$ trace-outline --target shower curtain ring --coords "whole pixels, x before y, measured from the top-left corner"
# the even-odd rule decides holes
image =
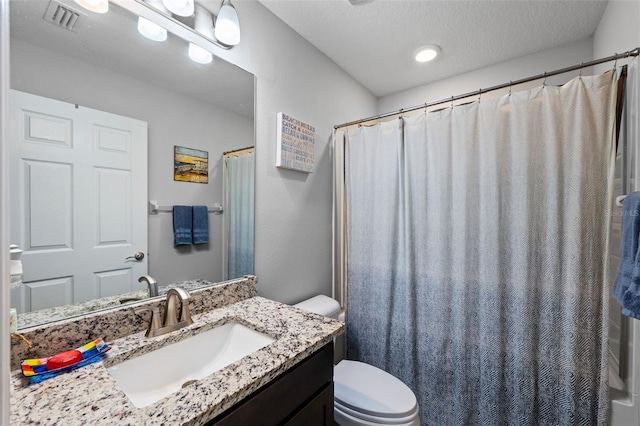
[[[512,82],[510,79],[509,88],[509,96],[511,96],[512,92]]]
[[[579,73],[579,76],[580,80],[582,76],[583,64],[585,63],[581,62]]]
[[[544,72],[543,78],[543,82],[542,86],[545,87],[546,87],[547,72]]]
[[[451,100],[451,104],[450,106],[452,110],[453,108],[454,96],[452,95]]]
[[[481,99],[482,91],[481,87],[478,91],[478,101],[482,100]]]

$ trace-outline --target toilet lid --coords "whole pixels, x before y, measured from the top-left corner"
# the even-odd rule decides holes
[[[386,418],[393,418],[409,416],[417,409],[417,401],[411,389],[398,379],[390,374],[371,365],[356,361],[343,360],[334,367],[334,397],[337,402],[355,411],[372,416]]]

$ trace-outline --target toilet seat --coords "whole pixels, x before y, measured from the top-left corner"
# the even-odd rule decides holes
[[[334,400],[336,412],[372,424],[391,424],[398,425],[414,423],[417,418],[418,410],[417,401],[412,391],[401,381],[390,374],[371,365],[356,361],[343,360],[334,367]]]

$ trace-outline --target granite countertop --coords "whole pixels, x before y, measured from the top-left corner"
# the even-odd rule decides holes
[[[122,306],[126,303],[149,299],[149,293],[147,289],[143,289],[113,296],[108,296],[79,303],[74,304],[42,309],[37,311],[22,313],[18,314],[18,328],[21,329],[80,315],[83,315],[100,310]],[[216,285],[210,281],[202,280],[190,280],[167,285],[159,285],[158,294],[162,298],[171,287],[180,287],[190,292],[206,286]]]
[[[193,316],[194,324],[175,332],[148,339],[141,332],[108,343],[113,347],[104,357],[102,361],[33,385],[27,383],[19,371],[13,371],[11,379],[11,425],[90,425],[201,425],[220,414],[298,363],[329,342],[345,328],[340,322],[260,297],[254,297],[249,299],[201,314]],[[199,381],[145,408],[136,408],[118,387],[106,368],[110,366],[231,321],[237,321],[275,338],[275,342]]]

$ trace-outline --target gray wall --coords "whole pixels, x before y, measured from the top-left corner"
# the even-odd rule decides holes
[[[256,75],[257,82],[256,105],[256,217],[255,269],[259,279],[258,290],[260,295],[287,303],[296,302],[316,294],[331,295],[332,271],[332,179],[331,138],[333,125],[374,114],[377,99],[335,64],[256,1],[236,1],[234,4],[241,20],[242,42],[231,51],[219,52],[220,56]],[[315,127],[316,131],[316,167],[312,175],[275,168],[276,142],[276,116],[277,112],[284,112]]]
[[[620,53],[640,47],[640,1],[614,0],[610,0],[594,35],[593,48],[594,59],[609,56],[615,53]],[[602,70],[610,69],[609,65],[603,65],[599,67]]]
[[[149,199],[156,200],[162,205],[184,204],[188,205],[222,203],[222,152],[252,145],[254,133],[253,123],[251,119],[153,85],[72,58],[48,51],[18,40],[13,40],[11,48],[11,86],[15,89],[142,120],[148,123]],[[222,216],[209,214],[210,244],[177,249],[173,245],[172,214],[162,212],[156,216],[149,216],[149,272],[161,283],[170,283],[187,279],[203,278],[216,282],[222,280]],[[209,151],[209,184],[179,182],[173,181],[173,150],[174,144]]]
[[[592,60],[592,50],[593,42],[592,38],[588,38],[554,48],[462,74],[412,89],[385,96],[378,99],[378,114],[440,100],[453,96],[476,91],[481,88],[486,88],[550,71]],[[573,74],[566,74],[548,79],[547,84],[557,84],[567,81]]]

